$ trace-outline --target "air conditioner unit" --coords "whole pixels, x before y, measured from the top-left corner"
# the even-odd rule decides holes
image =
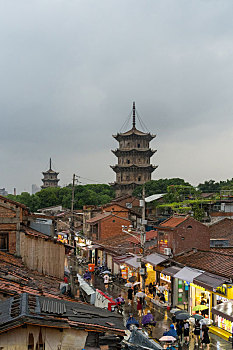
[[[167,255],[171,255],[171,248],[164,248],[164,254]]]

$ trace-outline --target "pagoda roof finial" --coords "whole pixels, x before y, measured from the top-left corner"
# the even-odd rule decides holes
[[[136,125],[136,121],[135,110],[135,102],[133,102],[133,127],[134,129]]]
[[[50,166],[49,164],[49,170],[52,170],[51,165],[51,157],[50,160],[50,164],[49,162]]]

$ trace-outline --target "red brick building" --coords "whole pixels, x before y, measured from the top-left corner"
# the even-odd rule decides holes
[[[214,223],[209,225],[210,235],[210,239],[218,240],[219,239],[223,239],[227,240],[229,245],[232,246],[233,246],[233,219],[227,218],[223,218],[223,219],[218,221]]]
[[[0,251],[8,251],[13,254],[20,256],[20,230],[22,225],[27,223],[27,219],[29,212],[25,205],[14,201],[0,195]]]
[[[89,229],[90,235],[92,240],[96,240],[98,241],[105,240],[105,239],[122,235],[122,226],[126,226],[128,229],[132,222],[128,219],[117,215],[115,215],[111,212],[104,212],[89,220],[87,220],[87,224],[90,225],[90,231]]]
[[[175,255],[188,250],[195,248],[206,250],[210,248],[210,235],[209,228],[205,225],[201,223],[193,218],[188,216],[173,216],[162,223],[157,227],[158,233],[158,250],[161,254],[166,252],[165,248],[170,248],[173,254]]]

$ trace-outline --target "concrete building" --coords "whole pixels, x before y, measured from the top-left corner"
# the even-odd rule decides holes
[[[150,141],[156,136],[149,133],[142,132],[136,128],[136,114],[135,103],[133,103],[133,120],[132,127],[129,131],[122,133],[118,133],[112,136],[119,142],[119,148],[111,151],[116,155],[118,161],[117,165],[111,166],[111,167],[116,174],[116,181],[112,185],[116,191],[116,197],[133,194],[132,193],[136,186],[151,180],[151,174],[157,167],[150,164],[150,157],[157,151],[150,149]]]

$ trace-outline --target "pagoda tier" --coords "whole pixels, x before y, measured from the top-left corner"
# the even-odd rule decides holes
[[[152,173],[157,167],[158,166],[148,165],[140,165],[133,164],[129,165],[115,165],[110,167],[117,173],[124,171],[131,171],[129,172],[135,171],[140,172],[140,171]]]
[[[130,139],[141,139],[146,140],[150,142],[152,139],[156,137],[157,136],[149,133],[145,133],[140,131],[134,127],[132,129],[124,133],[118,133],[115,135],[112,136],[119,142],[123,140]]]
[[[129,155],[144,156],[150,157],[158,150],[146,149],[148,148],[142,149],[136,149],[138,148],[129,149],[125,148],[127,149],[120,149],[112,150],[113,153],[118,157],[124,157]]]

